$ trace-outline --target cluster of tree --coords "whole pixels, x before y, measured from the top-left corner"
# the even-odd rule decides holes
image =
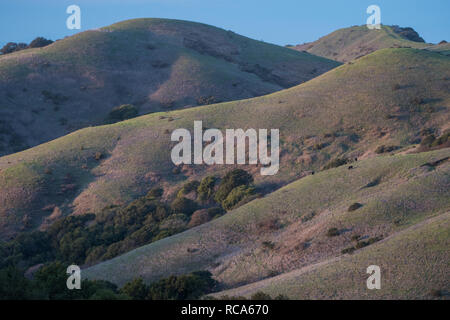
[[[80,289],[69,290],[66,285],[68,275],[66,271],[67,266],[59,262],[53,262],[42,267],[35,272],[31,278],[25,277],[23,272],[14,266],[10,266],[0,269],[0,300],[30,300],[34,299],[55,300],[83,300],[87,299],[94,300],[155,300],[168,299],[173,300],[196,299],[213,291],[217,284],[208,271],[200,271],[178,276],[171,276],[149,285],[145,284],[140,278],[129,282],[119,289],[115,284],[101,280],[82,280]]]
[[[220,180],[211,176],[205,177],[201,182],[191,181],[185,184],[172,202],[166,203],[161,200],[163,190],[159,188],[153,188],[144,196],[139,198],[124,206],[108,206],[97,214],[88,214],[77,216],[67,216],[56,221],[45,231],[22,232],[14,239],[7,242],[0,242],[0,268],[12,265],[19,265],[24,269],[38,264],[59,261],[66,264],[91,265],[124,253],[138,247],[161,239],[183,231],[189,228],[209,221],[222,215],[225,211],[236,207],[257,196],[255,189],[251,184],[253,180],[252,176],[244,170],[237,169],[229,172]],[[192,200],[187,195],[191,193],[196,193]]]
[[[53,43],[53,41],[42,37],[37,37],[29,44],[23,43],[9,42],[0,49],[0,53],[2,54],[6,54],[30,48],[35,48],[44,47],[52,43]]]
[[[130,104],[125,104],[113,108],[109,113],[107,118],[105,119],[105,123],[110,124],[129,119],[133,118],[138,116],[139,111],[138,110],[134,105]]]

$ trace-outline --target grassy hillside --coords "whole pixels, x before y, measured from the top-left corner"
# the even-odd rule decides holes
[[[380,30],[371,30],[365,26],[356,26],[348,28],[340,29],[314,42],[298,45],[292,48],[301,51],[305,51],[316,55],[343,62],[351,61],[380,49],[389,48],[407,47],[412,48],[422,48],[430,46],[420,41],[421,38],[412,30],[405,29],[394,26],[385,26],[384,24]],[[414,41],[409,40],[414,39]]]
[[[232,296],[249,296],[255,292],[262,291],[273,296],[282,294],[292,299],[434,299],[439,298],[449,292],[450,284],[448,278],[448,263],[450,256],[448,248],[450,244],[450,214],[446,213],[413,226],[381,242],[352,255],[347,255],[318,264],[293,271],[279,276],[227,291],[214,294],[218,297],[225,295]],[[374,264],[380,266],[381,272],[381,290],[368,290],[366,286],[367,277],[366,270],[368,266]]]
[[[353,289],[338,294],[335,289],[346,289],[360,280],[365,282],[365,273],[357,274],[370,264],[380,264],[386,277],[383,283],[388,290],[378,292],[382,297],[421,297],[427,295],[429,289],[448,289],[445,273],[448,269],[448,213],[450,206],[450,148],[431,152],[405,155],[383,156],[356,162],[351,170],[346,166],[328,170],[301,179],[280,189],[261,199],[255,200],[215,220],[182,233],[142,247],[84,270],[84,274],[89,278],[106,279],[121,284],[133,278],[141,276],[149,282],[170,274],[179,274],[197,270],[209,269],[224,288],[237,287],[281,274],[288,274],[267,282],[268,293],[285,293],[294,298],[303,297],[362,297],[363,282]],[[289,284],[289,279],[296,279],[298,272],[286,273],[306,266],[308,277],[302,278],[299,289]],[[226,293],[246,295],[261,288],[257,282],[254,287],[247,287]],[[351,257],[343,256],[342,250],[351,247],[357,248]],[[403,275],[402,271],[410,267],[418,274]],[[391,286],[406,279],[397,293]],[[349,209],[353,203],[360,203],[360,207],[355,210]],[[337,279],[334,275],[349,266],[347,270]],[[428,163],[442,159],[448,159],[434,166]],[[417,284],[428,282],[424,287],[412,287]],[[324,267],[310,267],[318,263],[323,263]],[[428,275],[425,279],[415,280],[422,275]],[[339,285],[332,286],[336,279]]]
[[[162,19],[137,19],[122,22],[107,27],[83,32],[56,42],[44,48],[29,49],[14,53],[0,56],[0,155],[16,152],[53,139],[87,126],[102,124],[112,108],[124,104],[135,104],[140,114],[177,109],[193,106],[260,96],[302,83],[340,65],[333,61],[243,37],[232,32],[199,23]]]
[[[33,229],[37,227],[53,212],[47,208],[58,207],[63,215],[97,212],[108,205],[126,203],[145,193],[154,186],[163,187],[168,197],[187,179],[199,179],[208,174],[223,174],[231,166],[184,166],[176,170],[170,159],[170,150],[174,143],[170,142],[170,133],[177,128],[193,128],[193,120],[203,120],[206,128],[280,128],[281,158],[280,172],[274,176],[260,176],[258,166],[244,166],[254,175],[256,186],[270,190],[309,174],[311,170],[318,170],[334,158],[365,158],[374,156],[377,148],[381,145],[403,148],[419,142],[425,134],[432,132],[436,135],[449,128],[450,78],[450,58],[434,52],[410,49],[384,49],[360,59],[353,63],[344,65],[299,86],[262,97],[164,113],[157,113],[110,125],[87,128],[25,151],[0,158],[0,224],[3,238],[23,228],[25,214],[31,219]]]

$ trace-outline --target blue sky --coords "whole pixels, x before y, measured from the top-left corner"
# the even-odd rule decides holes
[[[296,44],[315,40],[339,28],[365,24],[367,18],[366,9],[370,4],[380,5],[383,25],[397,24],[401,26],[412,26],[428,42],[450,41],[450,0],[311,0],[307,1],[299,0],[122,0],[0,0],[0,47],[9,41],[18,42],[29,42],[37,36],[43,36],[54,40],[78,32],[111,24],[119,21],[133,18],[150,17],[173,18],[201,22],[224,28],[255,39],[282,45],[289,44]],[[82,29],[78,31],[68,30],[65,22],[68,16],[65,9],[72,4],[80,5],[82,18]]]

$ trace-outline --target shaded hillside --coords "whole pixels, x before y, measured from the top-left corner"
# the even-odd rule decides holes
[[[170,142],[170,133],[177,128],[192,129],[194,120],[203,120],[205,128],[280,128],[281,159],[280,172],[274,176],[260,176],[259,166],[243,166],[253,174],[257,188],[268,191],[309,174],[313,170],[319,170],[335,159],[368,158],[382,152],[391,152],[418,143],[428,134],[432,133],[438,136],[449,127],[450,79],[450,58],[434,52],[411,49],[384,49],[333,70],[299,86],[262,97],[170,112],[153,114],[106,126],[87,128],[25,151],[0,158],[0,220],[2,236],[6,237],[23,228],[25,215],[30,228],[36,228],[49,216],[58,212],[62,214],[96,212],[109,205],[127,203],[156,186],[165,188],[165,198],[177,192],[186,179],[199,179],[210,174],[222,174],[229,170],[231,166],[212,166],[198,165],[175,167],[170,159],[170,150],[174,143]]]
[[[397,26],[385,26],[384,24],[380,30],[371,30],[365,26],[356,26],[348,28],[340,29],[314,42],[294,46],[293,49],[300,51],[305,51],[316,55],[343,62],[351,61],[380,49],[389,48],[407,47],[412,48],[423,48],[428,46],[420,36],[412,28],[401,28]]]
[[[89,278],[109,280],[120,284],[140,276],[150,282],[173,273],[179,274],[197,270],[209,269],[224,288],[236,287],[323,262],[324,267],[312,268],[300,280],[300,287],[295,287],[289,279],[299,280],[289,274],[275,278],[266,286],[273,287],[268,293],[284,293],[293,298],[359,297],[365,284],[365,268],[371,264],[378,264],[386,271],[383,283],[388,289],[379,293],[385,297],[421,297],[429,294],[429,289],[448,289],[446,278],[448,255],[448,213],[450,206],[450,148],[426,153],[389,156],[382,156],[357,162],[351,170],[344,166],[306,177],[276,191],[262,199],[255,200],[215,220],[190,230],[137,249],[84,270],[84,274]],[[334,282],[342,289],[349,289],[357,280],[362,282],[352,290],[335,291]],[[423,166],[427,163],[444,158],[448,159],[435,167]],[[253,291],[243,288],[229,293],[247,295]],[[426,281],[410,281],[422,274],[428,274]],[[392,286],[406,278],[398,293]],[[334,276],[350,265],[348,269],[337,280]],[[347,259],[348,248],[353,248],[353,256]],[[432,223],[426,220],[444,214]],[[402,274],[413,266],[409,275]],[[423,267],[422,261],[430,262]],[[261,287],[257,282],[253,288]],[[359,203],[358,207],[351,204]]]
[[[102,124],[112,109],[122,104],[134,104],[140,114],[158,111],[163,111],[263,95],[304,82],[338,66],[336,62],[247,38],[228,31],[202,24],[184,21],[161,19],[137,19],[122,22],[103,28],[83,32],[56,42],[44,48],[35,48],[0,56],[0,155],[16,152],[56,138],[83,127]]]

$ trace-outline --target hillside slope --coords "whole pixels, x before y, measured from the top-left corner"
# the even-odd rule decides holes
[[[421,141],[425,133],[433,132],[437,135],[449,127],[450,81],[450,58],[433,52],[411,49],[384,49],[357,60],[355,63],[343,65],[304,84],[263,97],[149,115],[111,125],[87,128],[25,151],[0,158],[0,229],[3,237],[11,235],[24,226],[23,220],[25,215],[31,218],[32,228],[38,227],[53,211],[44,208],[58,207],[63,215],[96,212],[109,205],[127,203],[156,186],[163,187],[167,196],[174,193],[186,179],[199,179],[209,174],[223,174],[233,166],[186,165],[177,169],[170,159],[170,150],[174,144],[170,140],[170,133],[177,128],[192,129],[194,120],[203,120],[204,128],[280,128],[281,162],[279,173],[273,176],[261,176],[259,166],[242,166],[253,174],[258,187],[270,190],[303,177],[313,170],[318,170],[331,160],[337,158],[371,158],[380,145],[402,148]]]
[[[141,114],[259,96],[299,84],[317,76],[339,65],[333,61],[247,38],[212,26],[192,22],[163,19],[137,19],[122,22],[103,28],[83,32],[56,42],[44,48],[31,49],[0,56],[0,155],[16,152],[56,138],[83,127],[102,124],[112,108],[124,104],[135,104]]]
[[[397,26],[385,26],[384,24],[380,30],[375,29],[369,30],[366,25],[340,29],[313,42],[299,45],[293,47],[295,50],[308,52],[316,55],[343,62],[351,61],[380,49],[401,47],[422,48],[429,46],[423,40],[415,31],[409,28],[401,28]]]
[[[450,254],[450,213],[446,213],[417,224],[381,242],[352,255],[348,255],[330,260],[245,286],[215,294],[218,298],[225,295],[232,296],[250,296],[256,292],[262,291],[274,297],[281,294],[293,299],[434,299],[439,298],[438,293],[449,293],[450,283],[448,278]],[[366,286],[366,280],[369,276],[366,272],[367,267],[374,264],[379,265],[381,272],[381,290],[368,290]]]
[[[371,264],[380,264],[386,275],[384,285],[389,288],[380,296],[402,297],[407,296],[420,297],[430,292],[426,291],[416,294],[425,288],[412,286],[430,281],[425,287],[440,284],[433,289],[449,289],[446,274],[448,270],[448,212],[450,208],[450,148],[437,151],[406,155],[382,156],[357,162],[352,170],[344,166],[306,177],[278,190],[262,199],[255,200],[213,221],[182,233],[142,247],[84,270],[84,274],[90,278],[105,279],[121,284],[141,275],[147,281],[153,281],[171,274],[179,274],[196,270],[209,269],[224,288],[237,287],[280,274],[321,263],[325,265],[301,278],[300,287],[296,289],[289,281],[296,273],[284,275],[267,283],[268,293],[285,293],[294,298],[308,297],[313,298],[358,298],[365,284],[365,268]],[[359,244],[351,257],[341,258],[342,250]],[[254,291],[245,287],[228,293],[246,295]],[[414,274],[395,277],[409,266]],[[448,159],[433,167],[425,164],[441,159]],[[355,210],[349,210],[349,206],[356,202],[361,203],[361,207]],[[397,291],[392,286],[406,278],[407,280]],[[342,273],[348,277],[333,277],[348,266],[352,266]],[[424,274],[428,276],[420,281],[408,281]],[[358,281],[362,282],[352,290],[348,289]],[[331,228],[336,228],[337,233],[330,235]],[[335,290],[340,288],[349,290],[339,293]],[[439,217],[433,222],[426,221],[432,217]],[[255,283],[256,291],[261,286]],[[332,283],[337,282],[337,289]]]

